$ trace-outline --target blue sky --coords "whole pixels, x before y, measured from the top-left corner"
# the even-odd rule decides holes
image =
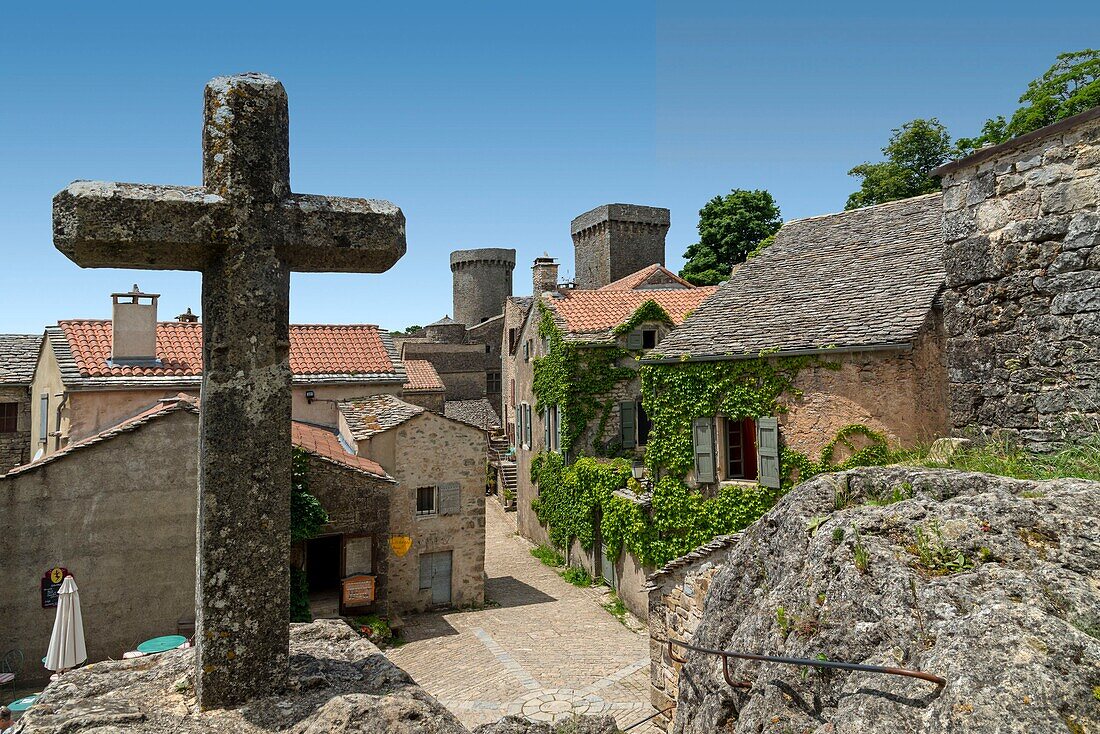
[[[840,210],[856,183],[845,172],[856,163],[877,158],[891,128],[918,116],[938,116],[956,136],[975,133],[986,116],[1010,112],[1027,81],[1046,70],[1058,52],[1100,45],[1100,5],[1090,2],[910,4],[892,11],[893,3],[659,2],[264,4],[240,9],[228,3],[78,3],[7,6],[0,34],[0,332],[36,332],[59,319],[109,317],[109,293],[134,284],[162,294],[162,319],[199,305],[199,274],[80,269],[53,250],[49,203],[54,193],[77,178],[180,184],[200,183],[201,86],[215,75],[256,69],[280,77],[290,94],[292,187],[299,192],[388,198],[402,207],[408,219],[408,255],[390,271],[379,275],[298,274],[292,280],[292,319],[297,323],[378,323],[390,328],[431,321],[452,311],[447,252],[460,247],[517,247],[516,294],[529,293],[531,259],[547,251],[572,273],[571,217],[608,201],[669,206],[668,264],[679,269],[683,250],[694,238],[698,210],[708,198],[735,187],[770,189],[787,219]]]

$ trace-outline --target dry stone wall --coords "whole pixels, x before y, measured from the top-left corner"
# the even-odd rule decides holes
[[[952,418],[955,430],[1010,431],[1036,450],[1052,449],[1063,441],[1094,433],[1100,420],[1100,196],[1100,112],[1100,108],[979,154],[944,169],[944,225],[947,284],[945,316]]]
[[[0,432],[0,475],[9,469],[30,461],[31,427],[31,405],[29,389],[25,386],[9,387],[0,387],[0,403],[14,403],[18,405],[16,432]]]

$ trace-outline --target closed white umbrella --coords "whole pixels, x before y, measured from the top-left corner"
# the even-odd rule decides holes
[[[78,589],[72,576],[66,576],[58,592],[58,602],[53,630],[45,663],[47,669],[58,672],[72,668],[85,661],[87,657]]]

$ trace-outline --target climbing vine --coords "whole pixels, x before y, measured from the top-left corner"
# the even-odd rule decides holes
[[[567,453],[573,453],[587,426],[598,418],[599,422],[591,450],[598,455],[614,453],[618,447],[614,442],[602,443],[602,436],[614,404],[614,399],[609,395],[618,383],[635,378],[636,369],[619,365],[620,361],[630,356],[628,351],[617,346],[585,345],[567,342],[554,322],[552,312],[541,302],[538,307],[540,312],[539,335],[548,342],[547,354],[534,360],[532,389],[537,401],[534,408],[538,411],[557,404],[559,411],[560,449]]]
[[[296,447],[293,451],[290,514],[290,528],[291,542],[305,541],[317,536],[329,518],[321,503],[309,490],[309,464],[308,453]],[[307,575],[303,569],[292,566],[290,570],[290,604],[292,621],[311,621]]]
[[[613,334],[620,335],[629,333],[642,323],[651,322],[660,322],[672,327],[674,323],[668,313],[658,304],[652,300],[647,300],[625,321],[613,330]]]

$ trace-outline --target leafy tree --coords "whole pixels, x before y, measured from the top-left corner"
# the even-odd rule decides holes
[[[780,228],[782,221],[779,208],[770,193],[765,190],[750,190],[735,189],[725,196],[715,196],[701,209],[698,227],[700,241],[689,246],[684,255],[686,262],[680,273],[681,277],[696,285],[713,285],[728,279],[733,266],[744,261],[764,240],[772,235]]]
[[[964,154],[985,146],[1000,143],[1100,105],[1100,50],[1085,49],[1080,51],[1059,54],[1055,63],[1043,75],[1029,83],[1027,89],[1018,100],[1023,106],[1019,107],[1008,121],[1003,116],[987,119],[983,126],[981,134],[973,138],[962,138],[957,143],[958,154]]]
[[[847,174],[862,179],[860,190],[850,195],[845,206],[848,210],[938,191],[940,187],[939,178],[931,176],[931,171],[946,162],[952,154],[951,138],[946,128],[936,118],[926,119],[917,118],[893,130],[887,145],[882,150],[886,160],[878,163],[865,162],[852,168]]]

